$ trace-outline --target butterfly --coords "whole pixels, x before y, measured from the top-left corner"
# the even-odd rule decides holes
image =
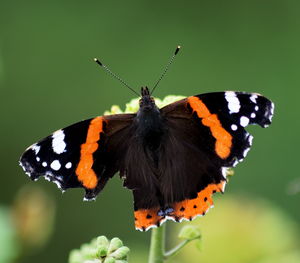
[[[81,187],[85,189],[85,200],[92,200],[99,194],[109,180],[118,172],[124,181],[124,186],[133,192],[134,202],[135,227],[140,230],[147,230],[154,226],[158,226],[168,219],[179,221],[184,219],[191,220],[199,215],[204,215],[212,205],[212,194],[216,192],[224,192],[226,181],[227,169],[235,166],[244,159],[252,143],[252,137],[244,128],[250,124],[258,124],[263,127],[267,127],[271,123],[274,107],[272,102],[259,94],[228,91],[209,93],[188,97],[159,109],[151,96],[147,87],[141,89],[141,96],[138,113],[132,114],[120,114],[101,116],[79,122],[56,132],[31,146],[25,151],[20,160],[20,164],[31,179],[35,180],[42,176],[55,183],[63,191],[69,188]]]
[[[72,188],[85,188],[84,200],[93,200],[103,189],[110,178],[119,173],[125,187],[132,191],[134,202],[134,216],[136,229],[145,231],[153,227],[159,226],[168,219],[178,222],[185,220],[191,220],[206,213],[213,204],[212,195],[217,192],[224,192],[228,169],[235,166],[245,158],[251,146],[253,137],[244,129],[249,125],[256,124],[266,128],[271,122],[274,110],[274,104],[268,99],[260,94],[228,91],[202,94],[188,97],[175,102],[161,108],[157,107],[155,101],[147,87],[142,87],[139,103],[139,109],[136,113],[105,115],[82,121],[57,131],[26,149],[20,159],[20,165],[33,181],[41,177],[53,182],[63,191]]]

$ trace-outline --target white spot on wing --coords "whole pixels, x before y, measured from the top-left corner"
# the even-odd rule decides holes
[[[249,118],[248,118],[244,116],[243,115],[240,119],[240,125],[244,127],[246,127],[249,123]]]
[[[248,140],[251,147],[253,141],[253,137],[254,136],[250,135]]]
[[[234,167],[240,162],[237,160],[235,160],[232,165],[232,167]]]
[[[19,164],[26,173],[26,168],[24,167],[22,162],[20,161],[19,160]]]
[[[50,166],[53,170],[58,171],[61,167],[61,165],[59,161],[58,160],[54,160],[50,165]]]
[[[68,162],[65,166],[65,168],[70,169],[72,167],[72,163],[70,162]]]
[[[222,174],[224,178],[225,179],[226,179],[228,170],[228,167],[222,167],[221,170]]]
[[[54,175],[49,171],[45,174],[47,175],[44,177],[47,181],[55,183],[59,189],[63,192],[65,191],[62,189],[62,185],[60,181],[56,179]]]
[[[246,156],[248,153],[250,149],[250,147],[248,148],[246,148],[243,153],[243,157],[247,157]]]
[[[272,120],[272,119],[274,112],[274,108],[275,106],[273,102],[271,104],[271,110],[270,108],[271,115],[269,117],[270,123]]]
[[[258,111],[259,110],[259,106],[256,105],[255,107],[255,111]]]
[[[36,156],[39,152],[41,147],[39,145],[35,144],[31,146],[28,148],[31,149],[35,152]]]
[[[254,103],[256,104],[257,103],[256,99],[259,97],[255,94],[253,94],[250,96],[250,100]]]
[[[59,189],[62,189],[61,183],[59,181],[53,180],[52,182],[56,184]]]
[[[51,182],[51,178],[52,177],[48,176],[43,177],[46,178],[44,179],[48,181]]]
[[[222,189],[222,193],[224,193],[226,185],[226,180],[223,185],[221,191]]]
[[[36,157],[36,161],[39,162],[40,160],[40,158],[38,157]]]
[[[238,126],[234,124],[232,124],[231,127],[232,130],[235,131],[238,129]]]
[[[273,115],[274,114],[274,110],[275,106],[273,102],[271,104],[271,114]]]
[[[96,197],[91,198],[87,198],[85,197],[84,196],[83,201],[95,201],[96,199]]]
[[[48,166],[47,165],[47,162],[43,162],[42,165],[44,167]]]
[[[255,113],[251,113],[251,118],[255,118],[256,116],[256,114]]]
[[[64,152],[66,147],[66,143],[64,141],[65,135],[63,131],[64,130],[59,130],[55,132],[54,132],[52,136],[53,140],[52,141],[52,147],[54,152],[58,154],[60,154]]]
[[[231,91],[227,91],[226,93],[225,91],[225,99],[227,100],[228,104],[228,109],[231,111],[228,113],[232,114],[230,113],[238,113],[240,109],[240,102],[236,95],[236,93]]]

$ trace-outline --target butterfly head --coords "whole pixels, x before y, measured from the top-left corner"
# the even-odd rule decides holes
[[[141,90],[141,99],[139,101],[139,105],[141,110],[145,111],[149,111],[157,108],[156,104],[155,103],[154,99],[151,95],[149,91],[148,87],[142,87]]]

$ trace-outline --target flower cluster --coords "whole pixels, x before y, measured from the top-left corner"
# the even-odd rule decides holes
[[[100,236],[94,239],[88,244],[83,244],[80,249],[76,249],[71,251],[69,258],[69,263],[127,263],[127,256],[129,252],[129,247],[123,246],[123,242],[118,238],[114,238],[109,241],[105,236]]]
[[[104,115],[118,114],[123,113],[134,113],[138,111],[139,107],[139,98],[134,98],[136,99],[132,99],[128,104],[127,102],[126,107],[124,111],[117,105],[114,105],[112,106],[110,111],[106,111],[105,110]],[[160,108],[161,108],[169,104],[174,102],[186,98],[183,96],[168,95],[162,100],[158,98],[154,98],[155,100],[156,105]]]

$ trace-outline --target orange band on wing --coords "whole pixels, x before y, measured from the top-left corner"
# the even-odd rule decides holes
[[[230,151],[232,144],[232,137],[229,132],[226,131],[223,127],[216,114],[211,114],[209,110],[203,102],[197,97],[189,97],[188,102],[193,110],[197,113],[198,117],[202,119],[202,124],[210,128],[211,132],[213,136],[216,140],[215,146],[215,150],[218,155],[219,156],[224,159],[228,157],[230,155]]]
[[[223,192],[226,182],[225,180],[217,184],[210,184],[205,188],[198,193],[196,198],[192,199],[188,199],[178,202],[171,204],[170,207],[174,210],[168,214],[164,216],[159,216],[158,213],[160,209],[159,207],[156,207],[148,209],[140,209],[134,212],[135,220],[135,227],[140,230],[145,231],[152,227],[160,226],[164,222],[169,219],[171,219],[179,222],[184,219],[187,220],[193,220],[197,216],[201,215],[205,215],[206,213],[213,204],[212,195],[216,192]]]
[[[174,212],[172,212],[172,216],[178,221],[178,220],[183,219],[191,220],[195,218],[196,216],[201,215],[205,215],[209,208],[213,205],[212,194],[216,192],[223,192],[224,187],[225,185],[225,181],[220,182],[222,183],[216,184],[209,184],[206,188],[199,192],[196,198],[192,199],[187,199],[180,202],[174,203],[173,208],[174,208]]]
[[[143,231],[148,230],[149,227],[155,226],[159,226],[160,222],[163,218],[160,216],[158,216],[158,214],[159,208],[153,208],[149,209],[140,209],[134,212],[135,222],[135,228]]]
[[[75,172],[77,176],[79,181],[83,184],[83,186],[89,189],[92,189],[96,187],[98,183],[98,179],[95,173],[92,168],[94,162],[93,157],[93,153],[97,150],[98,146],[98,142],[100,138],[100,134],[103,130],[103,117],[95,117],[91,122],[88,129],[86,141],[85,143],[81,145],[80,160]]]

